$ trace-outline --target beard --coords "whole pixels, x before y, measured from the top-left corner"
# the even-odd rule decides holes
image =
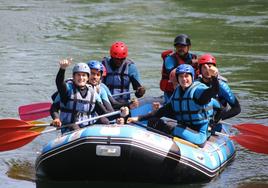
[[[182,50],[180,50],[177,52],[180,57],[184,57],[187,53]]]

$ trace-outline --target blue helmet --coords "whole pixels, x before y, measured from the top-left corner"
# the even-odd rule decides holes
[[[89,66],[85,63],[77,63],[73,68],[73,74],[79,72],[89,73],[87,74],[90,75],[90,70]]]
[[[194,80],[195,73],[194,69],[191,65],[187,64],[183,64],[179,65],[176,69],[176,73],[177,77],[178,75],[183,73],[187,73],[191,74],[191,75]]]
[[[87,63],[90,68],[91,69],[95,69],[101,72],[102,75],[103,71],[103,67],[102,63],[96,60],[91,60]]]

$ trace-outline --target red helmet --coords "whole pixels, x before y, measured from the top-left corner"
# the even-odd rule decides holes
[[[173,84],[173,88],[177,88],[176,87],[178,83],[176,72],[176,68],[174,69],[170,72],[169,79],[172,83]]]
[[[103,64],[103,71],[102,75],[104,78],[107,74],[107,70],[105,66]]]
[[[216,67],[216,61],[215,57],[210,54],[205,54],[201,56],[200,56],[198,60],[198,64],[201,65],[209,63],[215,65]]]
[[[116,58],[121,59],[126,58],[128,55],[128,48],[124,42],[118,41],[116,42],[114,42],[111,47],[110,50],[110,54],[112,58]]]
[[[170,81],[177,80],[176,75],[176,69],[174,69],[170,72],[169,77],[169,79]]]

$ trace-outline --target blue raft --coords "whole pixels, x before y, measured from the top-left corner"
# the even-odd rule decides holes
[[[143,121],[138,124],[120,125],[115,124],[109,125],[95,125],[75,131],[57,138],[45,145],[40,155],[36,161],[36,176],[38,181],[45,180],[67,181],[65,180],[79,181],[83,180],[90,181],[122,181],[145,182],[163,182],[168,183],[191,182],[202,182],[209,181],[216,177],[235,156],[235,148],[233,142],[226,136],[211,136],[208,140],[203,148],[197,146],[179,138],[175,138],[155,130],[146,128],[146,124]],[[133,111],[133,113],[143,113],[151,109],[149,103],[139,107],[139,111]],[[223,132],[228,133],[227,128],[223,124]]]

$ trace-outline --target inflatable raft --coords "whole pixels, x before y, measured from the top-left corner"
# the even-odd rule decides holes
[[[210,136],[203,149],[189,142],[146,127],[144,121],[137,124],[117,125],[118,124],[103,125],[95,125],[75,131],[57,138],[45,145],[40,155],[36,161],[36,174],[37,180],[47,179],[59,181],[67,181],[65,180],[79,181],[83,180],[90,181],[123,181],[146,182],[165,182],[169,183],[190,182],[200,182],[209,181],[218,175],[235,156],[235,148],[233,142],[226,136]],[[227,126],[223,126],[223,132],[228,134]],[[148,104],[140,108],[148,110]]]

